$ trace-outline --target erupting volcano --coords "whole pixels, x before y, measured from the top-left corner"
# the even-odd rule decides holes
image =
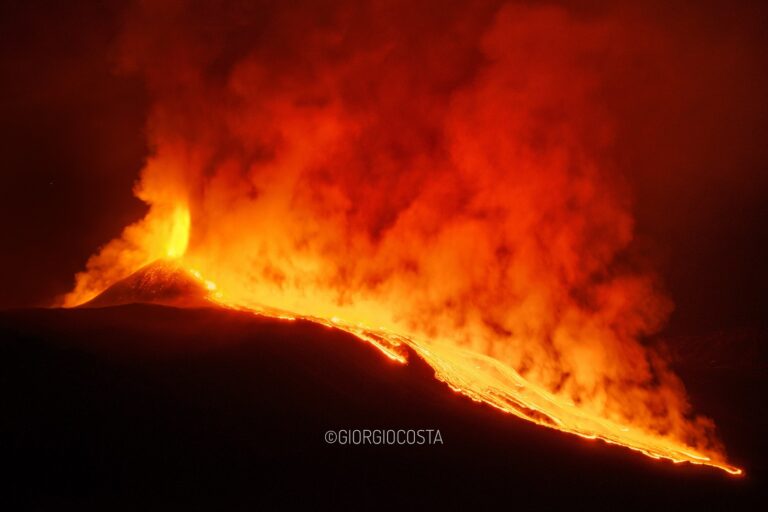
[[[189,270],[174,260],[159,260],[144,267],[127,277],[113,284],[92,300],[85,303],[80,307],[104,307],[136,303],[159,304],[183,307],[202,307],[215,305],[214,298],[215,285],[208,281],[203,280],[197,272]]]
[[[660,279],[635,242],[632,193],[613,151],[618,137],[608,95],[619,82],[611,69],[665,48],[664,34],[620,17],[577,15],[556,7],[452,3],[434,11],[404,2],[312,3],[298,12],[287,3],[261,10],[259,3],[224,7],[180,2],[140,2],[131,12],[121,38],[121,68],[142,78],[153,103],[147,129],[152,151],[134,191],[149,207],[147,215],[93,255],[63,305],[94,307],[135,302],[232,308],[274,317],[305,319],[342,329],[376,346],[389,358],[405,364],[408,347],[434,369],[436,377],[458,392],[539,425],[624,446],[651,457],[714,466],[737,476],[742,471],[729,463],[711,420],[693,413],[683,385],[653,341],[673,308]]]

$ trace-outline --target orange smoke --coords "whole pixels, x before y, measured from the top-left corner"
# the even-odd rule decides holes
[[[739,473],[728,465],[710,420],[692,415],[682,384],[644,339],[661,327],[671,309],[653,274],[632,263],[633,220],[628,195],[610,156],[614,134],[610,113],[601,100],[605,71],[629,56],[630,27],[615,19],[572,15],[560,8],[439,3],[440,7],[376,1],[344,4],[319,2],[297,7],[254,4],[234,7],[212,3],[142,2],[131,12],[122,41],[124,67],[142,74],[154,104],[148,127],[153,150],[135,192],[150,206],[148,215],[92,257],[65,304],[71,306],[87,301],[115,281],[158,258],[175,258],[216,284],[223,304],[269,314],[310,318],[351,331],[400,359],[403,345],[411,346],[453,389],[540,424],[621,444],[652,456],[711,465]]]

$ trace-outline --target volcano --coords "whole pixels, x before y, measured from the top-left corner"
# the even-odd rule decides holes
[[[210,306],[214,304],[211,298],[213,285],[173,260],[158,260],[143,267],[127,277],[114,283],[94,298],[80,306],[85,308],[113,306],[136,303],[157,304],[185,307],[199,307]]]
[[[389,358],[404,364],[412,356],[419,357],[435,370],[435,377],[452,389],[476,401],[488,404],[505,412],[547,427],[589,438],[622,445],[656,459],[662,458],[676,462],[711,465],[736,475],[742,475],[744,470],[725,463],[720,453],[701,451],[695,441],[689,445],[686,439],[665,438],[663,430],[643,430],[642,425],[630,425],[614,422],[579,408],[570,400],[555,397],[546,389],[522,377],[517,371],[481,354],[465,350],[452,350],[382,327],[377,328],[333,316],[317,316],[282,310],[251,303],[239,303],[221,294],[214,283],[203,278],[200,272],[185,266],[182,258],[156,260],[117,282],[81,307],[101,307],[140,303],[169,305],[179,307],[202,307],[215,305],[267,317],[291,320],[302,319],[345,331],[374,346]],[[186,240],[186,234],[178,239]]]
[[[211,306],[185,274],[171,270],[160,278],[165,290],[184,289],[208,306],[183,308],[157,304],[106,305],[109,296],[132,302],[140,298],[193,303],[185,294],[152,293],[138,285],[166,264],[142,270],[94,302],[102,307],[0,311],[0,402],[4,405],[0,433],[5,441],[3,498],[42,510],[63,503],[131,510],[169,504],[259,506],[303,502],[355,505],[374,502],[381,506],[491,505],[514,498],[522,503],[558,508],[599,503],[612,510],[629,501],[650,506],[707,503],[734,510],[761,491],[763,445],[754,444],[765,424],[755,419],[749,426],[723,414],[726,436],[736,427],[747,444],[733,443],[736,460],[750,460],[746,477],[735,479],[714,468],[654,461],[618,447],[543,429],[456,393],[434,378],[434,370],[412,352],[406,365],[384,358],[375,347],[339,330],[303,320],[287,321]],[[330,445],[323,435],[343,429],[438,429],[443,443],[428,445]],[[709,374],[716,386],[705,394],[727,400],[755,395],[759,382],[730,374]]]

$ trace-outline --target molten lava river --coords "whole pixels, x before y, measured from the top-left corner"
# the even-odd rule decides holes
[[[559,8],[504,6],[478,17],[452,6],[428,29],[408,18],[417,14],[343,10],[313,25],[277,7],[250,25],[248,13],[205,12],[217,20],[200,24],[200,14],[177,3],[142,2],[129,17],[121,43],[121,66],[143,78],[151,103],[147,131],[150,153],[134,193],[149,206],[146,215],[93,255],[62,304],[70,308],[88,302],[110,286],[154,262],[164,260],[195,275],[208,290],[208,300],[222,306],[285,319],[306,319],[352,333],[400,364],[413,352],[434,368],[436,377],[457,392],[538,425],[627,447],[652,458],[712,466],[738,476],[742,471],[729,463],[711,420],[693,413],[683,385],[652,341],[673,308],[654,271],[636,259],[631,194],[611,153],[616,136],[611,112],[599,99],[613,61],[631,56],[631,41],[645,40],[618,21],[575,16]]]

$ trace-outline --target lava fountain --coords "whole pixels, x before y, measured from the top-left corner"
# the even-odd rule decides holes
[[[303,318],[339,328],[375,345],[392,360],[405,362],[406,346],[434,368],[436,377],[460,393],[540,425],[621,445],[654,458],[712,466],[739,475],[741,470],[729,464],[710,420],[692,413],[683,385],[648,339],[661,328],[672,307],[654,272],[633,259],[633,221],[629,191],[610,155],[615,131],[600,94],[612,67],[633,54],[634,29],[616,19],[576,16],[561,8],[455,2],[438,10],[401,2],[308,3],[299,10],[288,5],[163,2],[140,2],[130,11],[120,43],[122,69],[143,77],[153,105],[147,126],[151,153],[134,192],[150,206],[147,215],[93,256],[64,303],[76,307],[150,264],[135,281],[153,286],[169,268],[184,270],[204,284],[216,304],[282,318]]]

